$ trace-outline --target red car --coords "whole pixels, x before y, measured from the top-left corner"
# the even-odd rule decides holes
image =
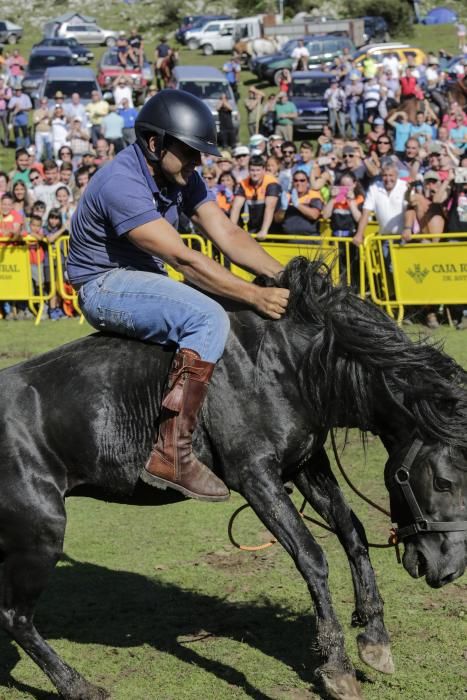
[[[108,91],[112,91],[114,82],[117,77],[125,76],[129,84],[132,88],[135,98],[145,94],[147,88],[154,78],[154,73],[151,65],[144,57],[143,67],[133,65],[129,59],[127,65],[124,69],[119,60],[117,50],[113,48],[104,53],[99,61],[98,68],[97,80],[103,92]]]

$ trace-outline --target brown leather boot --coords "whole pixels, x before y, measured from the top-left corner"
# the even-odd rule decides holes
[[[208,385],[216,364],[201,360],[197,352],[187,349],[181,349],[175,356],[169,375],[168,387],[163,399],[158,438],[153,448],[149,459],[141,475],[143,481],[153,486],[164,489],[171,487],[190,497],[210,501],[223,501],[229,498],[229,491],[223,482],[207,467],[196,458],[192,451],[192,436],[198,415],[207,392]]]

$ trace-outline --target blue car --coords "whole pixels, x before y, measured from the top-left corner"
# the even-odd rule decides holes
[[[324,96],[325,92],[329,88],[333,75],[327,72],[316,70],[293,72],[290,93],[290,99],[295,105],[298,116],[294,121],[294,138],[300,139],[321,131],[324,125],[328,123],[328,108]]]

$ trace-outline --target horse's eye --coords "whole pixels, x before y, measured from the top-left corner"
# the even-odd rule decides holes
[[[435,477],[434,480],[434,486],[437,491],[449,491],[451,488],[451,483],[449,480],[439,477]]]

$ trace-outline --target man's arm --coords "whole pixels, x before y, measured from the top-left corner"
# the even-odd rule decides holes
[[[357,231],[352,240],[352,241],[357,247],[363,244],[364,237],[364,233],[370,217],[370,210],[366,209],[363,209],[362,215],[358,224]]]
[[[230,219],[233,224],[238,224],[239,219],[242,208],[246,200],[246,197],[239,195],[235,195],[230,213]]]
[[[130,241],[135,245],[146,252],[161,258],[179,272],[190,282],[204,290],[233,300],[246,303],[257,309],[261,313],[274,319],[279,319],[286,310],[289,294],[288,290],[275,287],[260,287],[247,282],[235,276],[215,261],[200,253],[187,247],[177,232],[166,220],[161,218],[136,227],[127,234]]]
[[[211,241],[234,263],[257,274],[265,274],[269,276],[274,276],[283,270],[283,266],[262,249],[251,236],[233,221],[228,219],[214,202],[205,202],[196,211],[192,218],[195,224],[202,228]]]
[[[273,221],[278,201],[278,196],[269,195],[265,197],[265,206],[261,228],[258,232],[256,236],[257,240],[264,240],[267,236],[271,225]]]

